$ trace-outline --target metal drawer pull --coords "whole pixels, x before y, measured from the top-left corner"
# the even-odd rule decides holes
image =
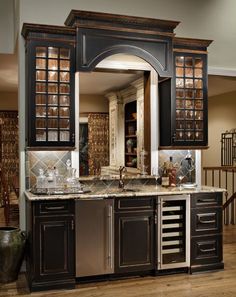
[[[205,249],[201,249],[200,247],[200,251],[203,252],[211,252],[216,251],[216,248]]]
[[[206,224],[211,224],[216,222],[216,220],[201,220],[201,218],[198,218],[199,223]]]
[[[201,200],[199,197],[198,202],[216,202],[214,198],[202,199]]]
[[[60,210],[65,209],[65,206],[45,206],[45,209],[48,210]]]

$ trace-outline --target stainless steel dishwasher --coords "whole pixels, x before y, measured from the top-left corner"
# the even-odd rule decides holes
[[[114,215],[113,217],[114,209],[114,204],[113,199],[102,199],[97,198],[89,200],[77,200],[76,203],[76,277],[92,276],[99,275],[114,273]]]

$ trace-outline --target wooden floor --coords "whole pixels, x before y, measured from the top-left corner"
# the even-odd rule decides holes
[[[53,297],[137,297],[209,297],[236,297],[236,288],[235,284],[236,276],[236,226],[226,226],[224,229],[224,255],[225,269],[221,271],[204,273],[192,275],[186,274],[181,274],[164,276],[136,278],[125,280],[79,285],[74,290],[54,291],[50,291],[30,294],[27,288],[24,273],[20,274],[18,281],[13,283],[0,285],[0,297],[12,296]]]

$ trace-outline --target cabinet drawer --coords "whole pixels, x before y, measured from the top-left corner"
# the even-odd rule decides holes
[[[147,210],[153,210],[153,198],[149,197],[138,197],[132,198],[128,197],[126,198],[116,199],[115,202],[115,210],[118,211],[124,211]]]
[[[217,263],[222,261],[222,236],[220,235],[215,235],[217,236],[196,237],[192,238],[191,241],[191,265],[200,265]]]
[[[74,214],[74,201],[72,200],[63,200],[61,201],[57,200],[55,201],[45,201],[35,202],[35,215],[45,215],[64,214]]]
[[[202,193],[192,194],[191,197],[191,208],[195,208],[208,207],[214,207],[221,206],[222,204],[222,193],[218,193]]]
[[[222,231],[222,209],[223,208],[220,207],[216,208],[212,208],[196,209],[192,209],[191,212],[191,235],[194,236],[212,234],[221,233]]]

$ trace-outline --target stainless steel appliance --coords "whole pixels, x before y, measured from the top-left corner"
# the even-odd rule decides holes
[[[173,195],[169,196],[159,196],[157,199],[158,221],[157,236],[158,256],[157,254],[158,263],[157,267],[159,270],[164,269],[176,268],[185,267],[189,267],[190,263],[190,195]]]
[[[85,200],[77,200],[76,203],[76,277],[92,276],[99,275],[114,273],[114,218],[113,214],[114,210],[113,199],[97,199]]]

